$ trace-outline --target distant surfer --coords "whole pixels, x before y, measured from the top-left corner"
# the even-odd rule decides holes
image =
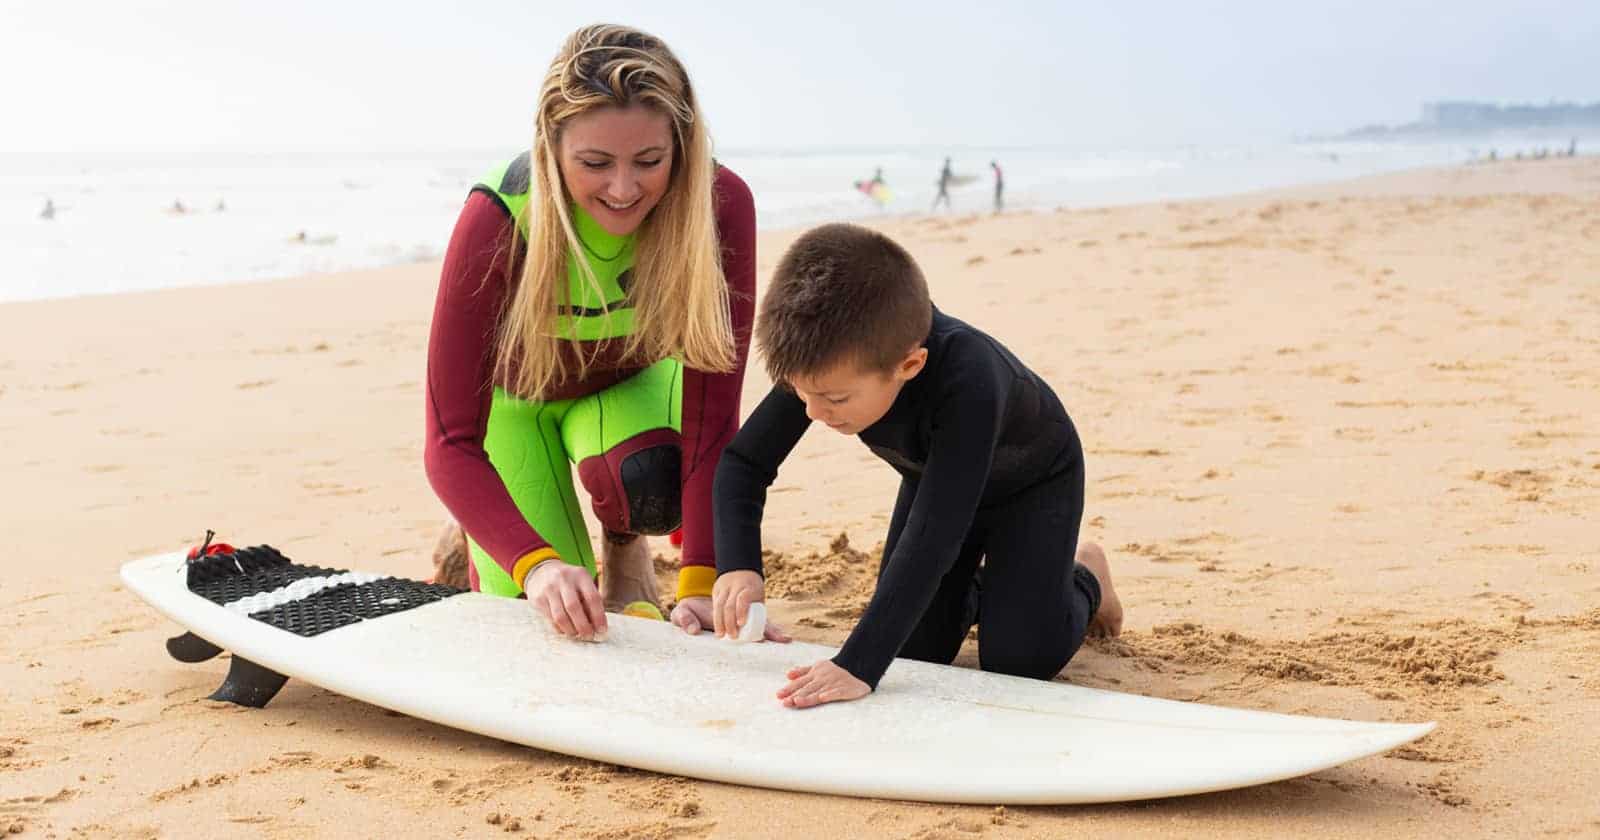
[[[716,466],[737,425],[756,286],[755,209],[749,189],[737,174],[712,160],[710,139],[688,74],[664,42],[648,33],[622,26],[593,24],[568,36],[542,81],[531,150],[503,164],[473,187],[458,218],[444,262],[428,346],[424,464],[431,486],[465,533],[470,588],[504,597],[521,597],[560,634],[587,640],[605,635],[606,609],[660,615],[655,568],[645,535],[667,535],[681,525],[684,536],[671,621],[689,634],[712,627],[710,595],[716,575],[711,495]],[[576,487],[584,485],[603,533],[597,564]],[[789,637],[774,625],[765,637],[785,641]]]
[[[950,157],[946,157],[937,183],[938,191],[929,212],[937,209],[942,199],[947,209],[951,209],[951,201],[948,191],[950,183],[954,176],[952,169]]]
[[[995,181],[994,192],[994,212],[997,214],[1003,212],[1003,196],[1004,182],[1003,173],[996,160],[991,160],[990,165],[993,172]]]
[[[56,208],[51,198],[47,197],[46,203],[38,216],[45,220],[54,220],[56,213]]]
[[[1083,446],[1068,414],[1049,385],[993,337],[933,307],[922,271],[904,248],[879,232],[853,225],[831,223],[802,234],[779,261],[764,292],[756,334],[773,388],[751,414],[720,460],[715,483],[718,557],[713,609],[718,636],[737,636],[753,604],[765,602],[761,531],[768,490],[808,429],[820,425],[857,438],[901,476],[871,596],[836,656],[791,668],[776,696],[788,707],[802,707],[858,699],[870,693],[893,663],[906,658],[949,665],[977,625],[979,667],[988,671],[1045,680],[1055,677],[1089,636],[1119,635],[1124,615],[1103,549],[1079,541],[1085,486]]]
[[[857,190],[876,202],[881,210],[891,199],[891,193],[883,176],[882,167],[877,167],[871,179],[863,181],[857,181],[853,184]]]

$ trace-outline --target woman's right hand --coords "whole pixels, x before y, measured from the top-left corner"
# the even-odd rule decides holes
[[[523,584],[527,599],[550,623],[562,635],[588,641],[593,641],[604,637],[607,627],[602,598],[593,579],[584,567],[569,564],[553,558],[540,563],[526,574]]]

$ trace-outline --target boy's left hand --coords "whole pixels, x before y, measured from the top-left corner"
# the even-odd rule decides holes
[[[776,694],[785,707],[804,708],[834,702],[843,702],[859,699],[871,693],[869,686],[830,660],[822,660],[812,665],[797,667],[787,672],[788,684]]]

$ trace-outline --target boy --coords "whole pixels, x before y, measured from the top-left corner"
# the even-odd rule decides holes
[[[1074,556],[1083,506],[1084,472],[1081,446],[1072,423],[1052,390],[993,338],[933,308],[923,276],[909,254],[886,236],[858,226],[833,223],[805,233],[785,254],[764,297],[756,335],[775,385],[722,455],[713,490],[718,577],[713,589],[713,623],[718,635],[736,635],[751,602],[764,600],[759,533],[766,493],[780,465],[813,420],[858,438],[902,475],[876,589],[859,622],[835,658],[791,670],[778,699],[795,708],[860,698],[871,692],[895,656],[949,664],[974,622],[980,624],[979,665],[986,670],[1050,680],[1065,665],[1088,632],[1117,635],[1123,618],[1103,552],[1087,544]]]

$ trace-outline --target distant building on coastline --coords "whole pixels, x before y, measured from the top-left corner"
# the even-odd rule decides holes
[[[1374,139],[1450,135],[1479,135],[1499,132],[1536,131],[1600,130],[1600,102],[1584,104],[1550,102],[1546,105],[1516,104],[1507,105],[1467,101],[1443,101],[1423,104],[1420,121],[1396,126],[1378,124],[1360,127],[1335,139]]]
[[[1506,105],[1461,101],[1428,103],[1423,106],[1421,124],[1446,132],[1509,129],[1589,127],[1600,127],[1600,103],[1585,105],[1562,103],[1552,103],[1546,106],[1526,105]]]

